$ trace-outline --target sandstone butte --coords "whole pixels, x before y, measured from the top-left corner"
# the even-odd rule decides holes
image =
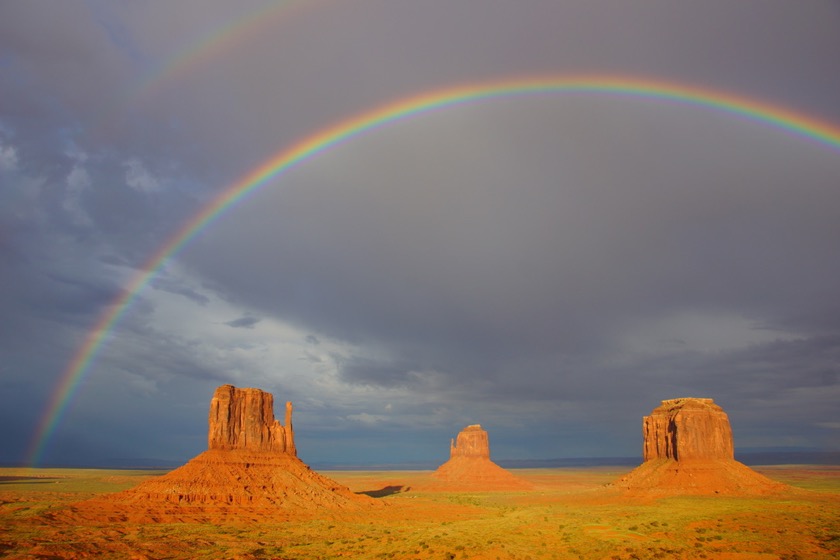
[[[129,490],[77,504],[71,510],[70,515],[83,518],[100,518],[104,515],[111,519],[148,521],[219,520],[227,516],[239,518],[249,515],[256,520],[265,515],[293,517],[310,512],[353,510],[382,505],[370,497],[356,494],[334,481],[313,471],[297,457],[292,422],[292,403],[286,403],[285,425],[274,419],[272,394],[253,388],[237,388],[231,385],[217,387],[211,400],[209,414],[208,449],[180,467],[166,474],[144,482]]]
[[[615,485],[630,494],[649,495],[712,495],[716,494],[740,495],[771,494],[788,488],[760,474],[734,459],[734,446],[731,428],[727,414],[709,398],[678,398],[663,401],[650,415],[643,418],[643,464],[617,481]]]
[[[434,486],[442,489],[453,490],[527,490],[532,488],[531,484],[519,478],[491,461],[488,434],[479,424],[468,426],[458,434],[456,439],[450,441],[450,459],[439,467],[432,475],[438,481]]]

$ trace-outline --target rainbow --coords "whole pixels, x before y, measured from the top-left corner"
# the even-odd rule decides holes
[[[303,0],[281,0],[268,3],[263,7],[246,11],[238,17],[206,33],[183,48],[174,56],[169,57],[166,62],[147,74],[141,81],[141,90],[150,91],[169,77],[184,72],[187,68],[211,62],[217,54],[239,41],[275,24],[275,18],[288,15],[290,8],[301,5]]]
[[[35,466],[60,419],[102,348],[107,337],[138,294],[161,267],[215,218],[290,169],[327,151],[342,143],[380,128],[435,111],[472,103],[486,102],[502,98],[578,94],[641,98],[655,102],[676,103],[705,110],[722,112],[739,119],[753,121],[812,142],[816,145],[840,153],[840,127],[783,107],[752,98],[712,89],[664,81],[617,76],[589,75],[585,76],[550,76],[528,77],[443,88],[407,97],[339,122],[286,147],[224,189],[175,232],[145,263],[92,328],[59,378],[30,446],[28,457],[29,464]]]
[[[279,0],[244,12],[237,17],[209,30],[186,44],[159,64],[152,65],[138,80],[127,87],[100,116],[91,128],[91,134],[95,136],[102,134],[109,124],[117,121],[126,106],[135,105],[145,98],[152,96],[174,77],[184,75],[192,69],[211,62],[219,53],[229,49],[236,44],[276,24],[280,17],[291,17],[294,8],[302,8],[304,0]],[[312,0],[307,0],[308,5]]]

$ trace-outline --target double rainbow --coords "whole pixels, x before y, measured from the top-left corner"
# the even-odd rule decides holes
[[[840,127],[783,107],[758,100],[717,90],[663,81],[619,76],[590,75],[586,76],[538,76],[443,88],[408,97],[344,120],[311,135],[278,152],[225,189],[178,229],[145,263],[96,323],[59,378],[27,453],[29,465],[36,465],[62,416],[103,346],[104,341],[136,297],[167,259],[175,255],[199,232],[225,211],[295,166],[356,137],[395,123],[441,109],[502,98],[573,94],[642,98],[655,102],[668,102],[725,113],[737,118],[757,122],[812,142],[818,146],[840,152]]]

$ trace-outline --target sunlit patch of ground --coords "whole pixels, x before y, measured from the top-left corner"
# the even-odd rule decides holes
[[[527,492],[453,492],[428,490],[430,471],[324,472],[339,483],[389,505],[364,512],[331,513],[290,520],[243,510],[241,518],[215,523],[117,523],[103,519],[69,524],[63,514],[69,504],[134,486],[160,472],[56,469],[0,469],[0,558],[76,558],[80,557],[294,559],[333,558],[507,559],[578,558],[592,559],[701,558],[732,560],[836,558],[840,556],[840,468],[820,466],[760,467],[761,473],[799,489],[779,496],[747,497],[698,496],[665,498],[648,502],[628,501],[609,483],[624,473],[615,467],[586,469],[526,469],[513,471],[535,486]]]
[[[615,540],[629,540],[642,541],[647,540],[647,537],[638,533],[620,529],[607,525],[597,524],[587,525],[583,527],[584,533],[588,536],[604,539]]]

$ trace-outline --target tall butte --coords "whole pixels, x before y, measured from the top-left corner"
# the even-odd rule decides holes
[[[768,494],[783,490],[786,486],[767,478],[734,459],[734,447],[731,427],[726,412],[710,398],[678,398],[663,401],[650,415],[643,418],[643,463],[618,481],[617,486],[632,494]]]
[[[292,403],[286,402],[285,425],[274,419],[273,395],[256,388],[237,388],[231,385],[217,387],[210,403],[208,439],[208,449],[180,467],[162,476],[148,480],[129,490],[76,505],[73,512],[83,517],[100,516],[106,511],[109,518],[172,520],[214,519],[251,514],[256,518],[266,514],[293,517],[316,511],[323,515],[324,510],[353,510],[375,505],[376,501],[364,495],[358,495],[334,481],[313,471],[297,457],[292,420]]]
[[[259,389],[250,388],[240,389],[230,385],[225,385],[216,389],[210,403],[208,441],[208,450],[244,450],[283,453],[296,457],[296,452],[292,422],[292,402],[286,402],[285,425],[274,419],[272,395]]]
[[[456,439],[450,441],[450,459],[439,467],[432,475],[447,489],[484,490],[524,490],[533,488],[530,484],[502,468],[490,460],[489,439],[487,432],[478,424],[468,426],[459,433]]]

